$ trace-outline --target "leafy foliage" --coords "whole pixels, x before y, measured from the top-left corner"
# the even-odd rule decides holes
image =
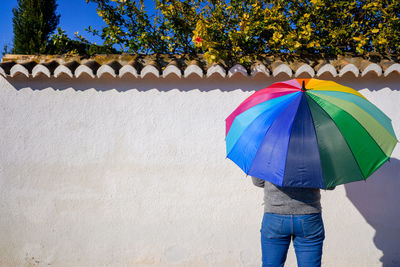
[[[209,62],[216,62],[220,60],[240,62],[245,65],[265,53],[308,55],[322,54],[329,55],[337,55],[348,53],[363,55],[376,52],[383,54],[400,54],[400,0],[352,0],[346,1],[324,0],[228,0],[155,0],[156,13],[149,15],[142,0],[85,0],[97,4],[97,12],[107,25],[101,29],[88,27],[87,31],[102,38],[104,44],[100,46],[89,42],[83,36],[76,34],[73,41],[60,29],[48,39],[58,23],[59,16],[55,14],[56,0],[18,0],[18,6],[14,11],[14,53],[73,53],[90,55],[96,53],[175,54],[191,54],[202,53]]]
[[[121,51],[133,53],[140,51],[160,51],[163,47],[163,43],[158,41],[155,37],[155,30],[151,25],[150,20],[145,11],[143,1],[137,3],[134,1],[119,1],[99,0],[91,2],[96,2],[98,6],[97,10],[98,14],[104,21],[108,25],[100,32],[90,27],[86,30],[96,35],[99,35],[104,41],[104,45],[118,45]]]
[[[251,0],[247,1],[235,0],[226,1],[222,0],[155,0],[157,15],[149,16],[142,1],[124,0],[85,0],[97,3],[97,12],[107,24],[100,32],[90,28],[89,31],[102,37],[106,44],[119,45],[122,52],[135,53],[203,53],[208,62],[215,62],[220,59],[237,61],[245,64],[263,53],[329,54],[336,55],[348,52],[363,55],[373,52],[396,54],[400,53],[400,0],[339,1],[333,0]]]
[[[50,39],[47,46],[47,54],[71,54],[88,55],[101,54],[118,53],[118,51],[110,46],[102,45],[98,45],[90,43],[87,39],[77,33],[75,33],[76,40],[71,39],[67,36],[65,31],[60,28],[58,28],[56,33],[50,36]]]
[[[20,54],[28,54],[45,53],[49,36],[56,28],[59,22],[59,15],[56,14],[56,9],[57,7],[56,0],[18,0],[18,4],[16,8],[13,9],[13,28],[14,32],[13,49],[13,53]]]

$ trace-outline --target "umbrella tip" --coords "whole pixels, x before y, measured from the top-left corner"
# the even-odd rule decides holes
[[[306,91],[305,85],[305,81],[303,79],[302,84],[301,92],[302,90],[303,92]]]

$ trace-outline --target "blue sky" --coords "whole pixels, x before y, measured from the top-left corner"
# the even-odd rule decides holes
[[[101,18],[97,14],[96,9],[96,5],[92,3],[86,4],[86,0],[57,0],[58,6],[57,13],[61,15],[59,27],[66,31],[69,37],[73,37],[75,32],[77,31],[92,42],[102,43],[101,39],[88,34],[84,29],[90,25],[94,28],[99,29],[105,25]],[[13,18],[12,10],[17,4],[17,0],[3,0],[1,4],[0,13],[0,53],[2,52],[5,44],[7,44],[10,48],[12,45],[13,34],[12,23],[12,16]],[[154,11],[154,0],[145,0],[146,9],[151,15]]]

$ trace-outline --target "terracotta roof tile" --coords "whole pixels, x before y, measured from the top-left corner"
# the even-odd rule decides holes
[[[13,77],[17,75],[22,75],[28,78],[33,78],[43,75],[47,77],[58,77],[65,75],[75,79],[84,76],[98,78],[107,75],[114,77],[122,77],[126,75],[131,75],[135,77],[143,77],[150,75],[163,78],[174,75],[180,78],[195,75],[201,77],[210,77],[214,75],[229,78],[238,75],[242,75],[246,77],[253,77],[257,75],[274,76],[283,75],[289,78],[296,77],[318,77],[322,75],[341,76],[349,74],[359,78],[371,73],[377,76],[387,76],[394,73],[400,74],[400,65],[398,57],[388,57],[380,55],[375,55],[364,58],[350,55],[340,56],[332,58],[322,56],[304,57],[289,55],[264,55],[250,64],[245,66],[236,62],[227,62],[221,61],[217,63],[209,64],[204,58],[202,54],[194,55],[136,55],[122,54],[120,55],[97,55],[90,57],[67,55],[5,55],[0,64],[0,75],[7,77]]]

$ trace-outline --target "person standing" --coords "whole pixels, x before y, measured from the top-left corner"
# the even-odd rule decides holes
[[[262,267],[279,267],[284,266],[286,259],[289,246],[292,240],[294,247],[298,265],[300,267],[312,267],[321,266],[323,242],[325,238],[325,231],[321,213],[320,194],[320,189],[316,188],[299,188],[281,187],[264,180],[252,176],[252,183],[258,187],[264,188],[264,214],[261,227]],[[329,188],[330,191],[335,188]]]

